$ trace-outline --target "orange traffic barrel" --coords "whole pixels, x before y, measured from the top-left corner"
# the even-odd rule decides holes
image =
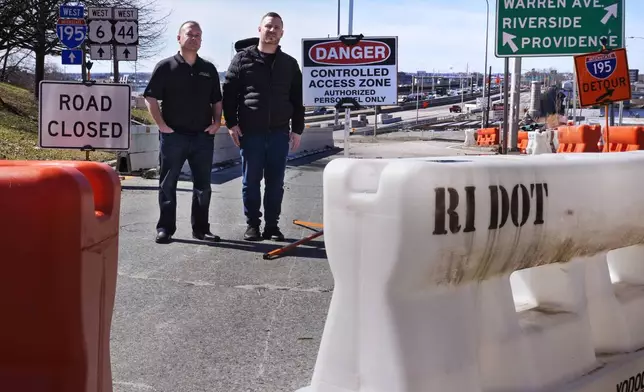
[[[57,392],[112,392],[112,381],[109,342],[117,279],[118,245],[121,188],[118,174],[107,165],[93,162],[0,161],[0,267],[0,307],[2,314],[0,325],[0,391]]]

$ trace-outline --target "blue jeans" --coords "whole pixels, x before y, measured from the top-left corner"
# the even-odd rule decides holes
[[[211,175],[214,145],[214,136],[201,132],[195,135],[175,133],[166,134],[160,133],[160,178],[159,197],[160,215],[157,225],[157,230],[164,229],[168,235],[173,235],[176,231],[176,208],[177,204],[176,197],[177,184],[184,163],[188,159],[193,181],[193,190],[191,216],[191,223],[194,232],[206,233],[210,231],[209,218],[209,208],[211,196]]]
[[[260,226],[262,214],[260,210],[262,201],[260,188],[260,184],[263,177],[265,185],[263,202],[265,222],[265,227],[277,227],[281,210],[284,191],[283,187],[289,146],[289,133],[285,131],[278,131],[245,135],[241,137],[240,153],[242,162],[242,192],[246,224],[253,226]]]

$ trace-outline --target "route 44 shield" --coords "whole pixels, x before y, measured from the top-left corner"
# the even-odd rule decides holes
[[[599,54],[594,56],[590,56],[586,58],[586,67],[588,71],[594,78],[602,80],[609,78],[615,71],[617,64],[617,57],[615,51],[607,54]]]
[[[56,26],[56,32],[59,39],[64,46],[71,49],[78,47],[84,42],[87,32],[87,27],[84,19],[64,19],[60,18]]]

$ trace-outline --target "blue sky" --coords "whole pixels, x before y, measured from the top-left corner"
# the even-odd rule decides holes
[[[486,5],[484,0],[354,0],[354,13],[353,32],[357,34],[399,36],[399,71],[414,72],[421,69],[430,72],[466,71],[466,66],[482,73],[485,57]],[[201,23],[203,30],[203,42],[200,55],[214,62],[220,71],[225,71],[230,61],[232,43],[239,39],[256,36],[259,20],[265,12],[274,11],[282,15],[285,25],[285,32],[282,42],[282,49],[301,61],[301,39],[334,36],[337,32],[337,0],[157,0],[160,12],[172,10],[166,34],[163,38],[166,47],[151,59],[136,61],[136,70],[151,70],[159,59],[175,54],[178,48],[176,37],[177,28],[183,21],[193,19]],[[640,21],[644,13],[644,0],[626,0],[626,35],[644,37],[644,24]],[[554,67],[563,72],[572,70],[573,62],[572,57],[551,57],[547,58],[523,58],[522,69]],[[503,59],[494,57],[494,29],[496,0],[490,0],[488,63],[495,73],[503,71]],[[630,68],[640,68],[644,73],[644,39],[626,39]],[[346,34],[348,26],[348,0],[342,0],[341,34]],[[110,69],[110,62],[95,62],[93,72],[104,72]],[[119,62],[121,72],[131,72],[135,70],[134,62]],[[66,66],[67,72],[78,72],[80,67]],[[613,0],[599,0],[609,6]],[[60,58],[50,59],[60,64]]]

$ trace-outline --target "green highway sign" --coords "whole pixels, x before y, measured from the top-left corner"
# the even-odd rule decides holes
[[[624,44],[625,30],[624,6],[625,0],[497,0],[496,13],[496,36],[495,53],[496,57],[532,57],[569,56],[601,50],[601,38],[606,38],[608,49],[622,48]]]

